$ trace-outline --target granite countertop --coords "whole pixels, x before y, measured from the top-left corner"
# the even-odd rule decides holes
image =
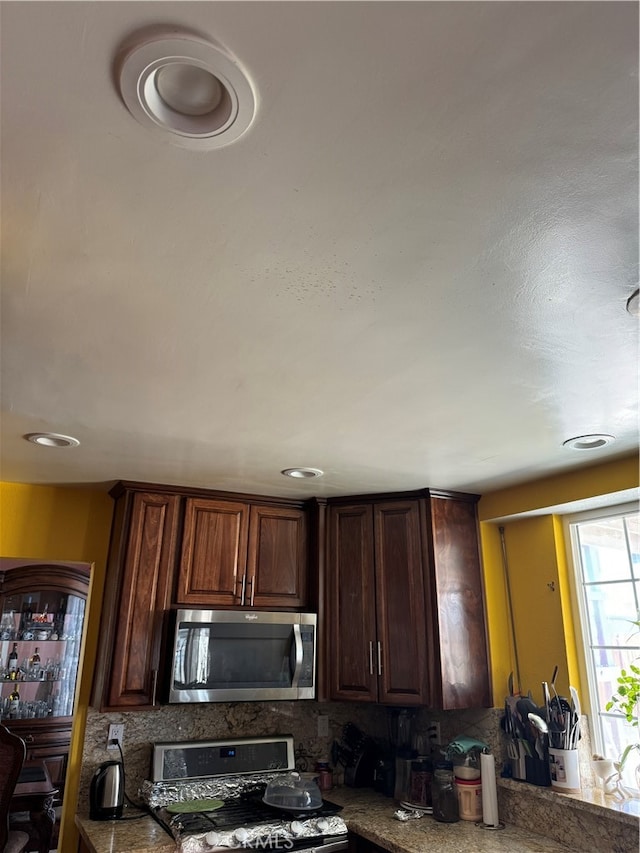
[[[424,853],[426,848],[432,853],[455,853],[459,851],[479,853],[543,853],[567,853],[567,848],[545,837],[509,825],[498,831],[484,830],[471,821],[462,821],[452,824],[439,823],[429,816],[405,822],[393,818],[396,802],[371,790],[341,787],[334,789],[325,798],[343,807],[341,814],[351,831],[394,853]],[[76,815],[76,824],[90,853],[176,853],[176,844],[150,815],[137,820],[103,821],[91,821],[86,816]]]
[[[91,821],[86,815],[76,815],[75,821],[81,836],[90,853],[140,853],[176,853],[176,843],[167,833],[150,815],[134,820]],[[136,810],[131,810],[131,815],[137,814]]]
[[[450,824],[438,822],[430,816],[404,822],[395,819],[393,815],[397,807],[395,801],[369,789],[357,789],[340,787],[326,794],[326,799],[343,806],[342,815],[351,831],[393,853],[423,853],[428,849],[430,853],[471,853],[515,853],[567,853],[567,848],[548,838],[508,825],[502,830],[484,830],[471,821],[461,821]]]

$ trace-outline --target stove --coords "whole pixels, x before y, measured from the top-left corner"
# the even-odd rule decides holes
[[[293,739],[290,735],[267,738],[153,744],[152,780],[144,784],[141,793],[154,817],[176,841],[179,853],[210,853],[241,848],[268,850],[316,851],[320,853],[331,853],[348,850],[346,823],[339,815],[341,807],[324,801],[319,809],[307,812],[285,812],[264,803],[262,797],[269,780],[295,769]],[[212,799],[225,802],[220,808],[218,803],[205,802]]]

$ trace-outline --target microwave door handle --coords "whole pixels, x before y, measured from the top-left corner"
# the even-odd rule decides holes
[[[300,626],[299,624],[294,624],[293,629],[295,649],[295,663],[291,686],[293,688],[297,688],[301,674],[303,659],[303,649]]]

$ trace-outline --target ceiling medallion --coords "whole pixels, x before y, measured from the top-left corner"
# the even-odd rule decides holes
[[[249,128],[255,116],[256,98],[251,84],[235,59],[219,46],[191,35],[178,34],[150,38],[126,52],[119,68],[120,93],[131,115],[144,126],[163,135],[175,145],[196,150],[209,150],[227,145],[236,140]]]

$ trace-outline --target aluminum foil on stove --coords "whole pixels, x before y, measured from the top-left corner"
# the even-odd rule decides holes
[[[218,849],[238,849],[254,847],[263,850],[283,851],[291,849],[293,839],[318,838],[318,831],[314,821],[301,821],[295,834],[291,831],[289,822],[281,820],[273,823],[261,823],[254,826],[243,827],[241,837],[237,835],[239,829],[220,830],[180,837],[179,833],[176,837],[179,853],[206,853]],[[327,826],[323,830],[322,836],[346,836],[347,828],[343,819],[336,816],[325,817]]]
[[[142,800],[151,808],[163,806],[173,803],[201,799],[214,798],[224,800],[236,798],[242,794],[266,785],[272,779],[283,774],[282,771],[238,776],[214,777],[187,780],[182,779],[169,782],[152,782],[147,780],[143,782],[139,790],[139,794]]]

